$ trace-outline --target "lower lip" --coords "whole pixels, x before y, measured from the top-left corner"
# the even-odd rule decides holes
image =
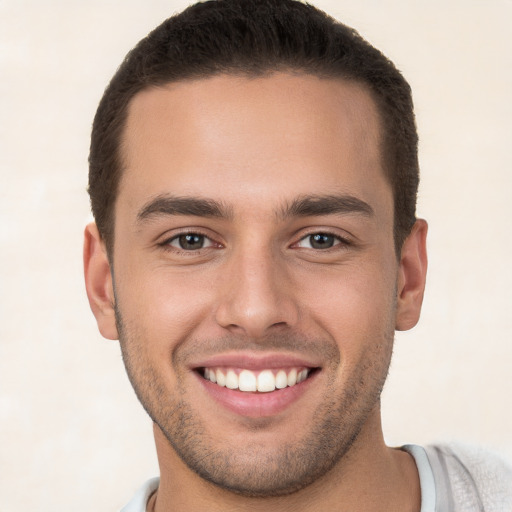
[[[250,392],[243,392],[220,386],[205,379],[197,373],[197,377],[205,390],[215,400],[227,409],[239,415],[254,418],[274,416],[284,411],[301,397],[307,390],[319,372],[314,372],[304,381],[298,384],[271,392],[264,393]]]

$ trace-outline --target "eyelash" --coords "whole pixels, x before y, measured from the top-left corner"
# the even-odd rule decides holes
[[[204,249],[217,248],[222,247],[221,243],[216,242],[209,236],[199,230],[195,230],[193,231],[185,231],[176,234],[160,243],[159,245],[165,250],[180,254],[193,255]],[[325,230],[319,230],[317,231],[313,231],[302,236],[297,242],[293,243],[291,247],[299,249],[298,244],[316,235],[319,236],[331,237],[335,240],[332,246],[325,248],[301,247],[304,249],[327,253],[333,250],[339,250],[353,245],[351,241],[347,238]],[[197,249],[185,249],[171,245],[172,241],[176,241],[183,236],[197,236],[201,237],[205,240],[209,241],[209,245],[205,247],[200,247]]]
[[[211,237],[204,233],[199,230],[191,230],[189,231],[185,231],[178,233],[158,244],[161,247],[165,250],[180,254],[193,255],[199,251],[203,249],[208,249],[216,246],[220,248],[221,244],[214,241]],[[209,245],[206,247],[201,247],[197,249],[185,249],[171,245],[172,241],[176,241],[183,236],[197,236],[202,237],[206,240],[209,241]]]
[[[316,231],[312,231],[302,236],[298,241],[292,245],[295,246],[299,249],[298,244],[316,235],[319,235],[333,238],[334,242],[332,246],[327,248],[318,248],[316,249],[312,247],[304,248],[306,249],[310,249],[325,253],[334,250],[339,250],[353,245],[351,241],[347,238],[331,232],[327,230],[320,230]]]

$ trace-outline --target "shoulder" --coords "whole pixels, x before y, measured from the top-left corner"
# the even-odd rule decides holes
[[[121,510],[121,512],[145,512],[147,503],[151,495],[157,490],[159,483],[160,479],[156,477],[147,481],[136,493],[132,498]]]
[[[461,501],[472,498],[479,501],[482,509],[488,512],[499,512],[505,510],[512,510],[512,466],[506,458],[498,454],[480,447],[466,445],[457,443],[425,446],[425,450],[431,463],[435,478],[447,480],[451,488],[450,490],[456,500]]]

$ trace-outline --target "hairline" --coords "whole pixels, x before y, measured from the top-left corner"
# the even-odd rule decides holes
[[[107,229],[108,236],[100,234],[105,243],[109,257],[113,262],[113,257],[115,241],[115,215],[116,205],[123,177],[127,171],[123,155],[123,147],[125,147],[125,137],[130,109],[135,98],[141,94],[148,91],[162,89],[175,84],[189,83],[203,81],[222,76],[244,78],[248,79],[269,78],[278,73],[284,73],[293,76],[304,76],[315,77],[321,80],[329,80],[338,81],[357,86],[369,96],[375,108],[378,122],[378,149],[381,161],[381,171],[386,181],[390,187],[393,198],[393,232],[395,251],[398,258],[403,241],[403,239],[399,247],[395,239],[398,230],[395,200],[395,190],[391,179],[392,173],[388,168],[389,164],[386,148],[384,113],[379,97],[372,89],[370,85],[361,78],[352,76],[348,74],[316,70],[302,66],[292,66],[286,63],[271,65],[256,69],[233,66],[218,70],[206,70],[201,73],[196,72],[179,78],[159,81],[141,86],[132,93],[118,114],[119,118],[119,132],[118,143],[116,148],[117,174],[116,188],[113,200],[110,205],[109,218]]]

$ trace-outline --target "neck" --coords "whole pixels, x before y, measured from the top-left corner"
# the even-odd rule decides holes
[[[238,495],[209,483],[190,470],[177,455],[159,428],[154,426],[155,438],[161,475],[160,487],[147,508],[156,512],[172,511],[186,512],[200,510],[215,512],[230,510],[260,512],[293,510],[299,512],[364,510],[368,512],[420,511],[420,491],[418,473],[413,459],[405,452],[387,447],[384,442],[380,422],[380,410],[376,410],[371,415],[350,449],[331,470],[312,484],[294,493],[285,496],[257,498]]]

